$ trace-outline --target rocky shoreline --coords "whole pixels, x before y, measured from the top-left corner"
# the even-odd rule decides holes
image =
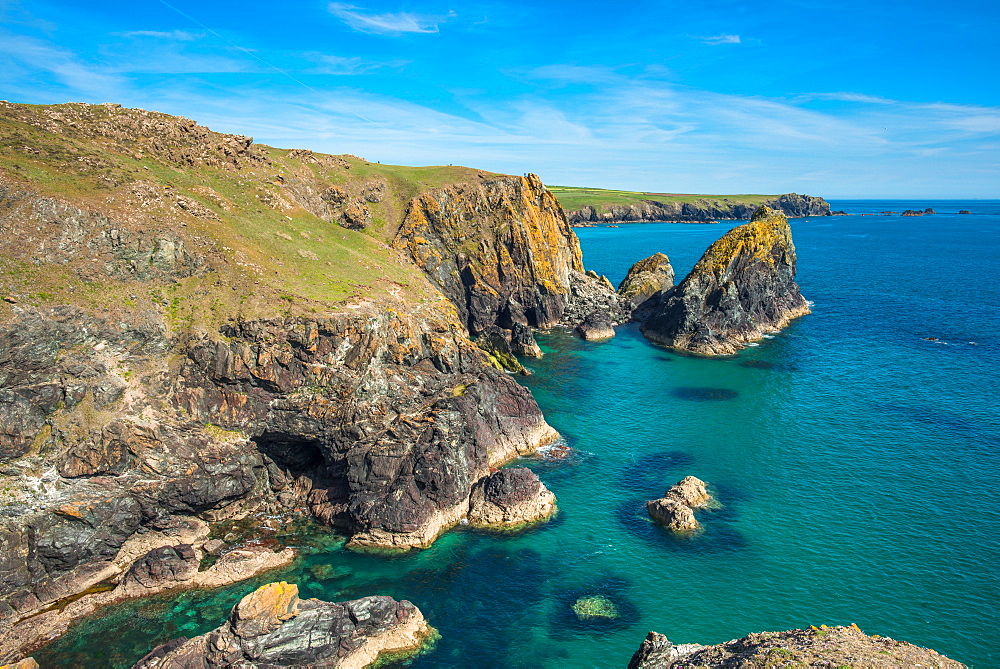
[[[689,202],[659,201],[650,199],[627,205],[589,206],[567,212],[568,221],[574,225],[584,225],[592,223],[655,222],[717,222],[721,220],[748,220],[761,205],[733,201],[724,198],[720,200],[696,199]],[[830,206],[823,198],[790,193],[778,196],[761,204],[790,217],[821,216],[831,215]]]

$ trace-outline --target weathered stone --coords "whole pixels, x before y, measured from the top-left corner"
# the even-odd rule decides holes
[[[570,296],[562,320],[563,324],[573,327],[577,326],[596,312],[605,321],[612,324],[624,322],[629,316],[629,311],[620,299],[613,286],[607,278],[589,271],[585,273],[574,272],[570,274]]]
[[[514,468],[512,469],[501,469],[480,480],[472,489],[468,519],[469,525],[485,527],[508,527],[539,521],[549,516],[555,511],[555,497],[529,468]]]
[[[648,258],[639,261],[632,265],[626,276],[619,285],[617,292],[630,311],[633,320],[643,321],[659,303],[663,295],[674,286],[674,271],[667,256],[658,252]]]
[[[685,279],[661,303],[641,327],[643,334],[653,342],[703,355],[725,355],[734,353],[748,342],[762,338],[764,334],[777,331],[794,318],[809,313],[809,309],[795,282],[796,258],[789,225],[784,215],[762,206],[750,223],[734,228],[709,248]]]
[[[122,582],[124,589],[140,592],[144,589],[160,589],[180,584],[191,579],[198,572],[198,558],[192,546],[186,543],[174,546],[155,548],[135,562],[126,574]]]
[[[476,345],[489,355],[491,359],[498,368],[518,374],[527,374],[527,371],[517,359],[512,349],[510,341],[510,333],[496,326],[488,326],[476,338]]]
[[[822,625],[805,629],[776,632],[752,633],[745,637],[712,646],[693,644],[672,645],[663,635],[651,631],[631,660],[628,669],[669,669],[723,667],[770,667],[774,666],[837,667],[844,666],[877,669],[897,669],[901,667],[934,667],[942,669],[961,669],[966,666],[932,650],[889,638],[864,634],[856,625],[831,627]]]
[[[208,634],[188,640],[178,639],[155,649],[134,665],[134,669],[165,669],[169,667],[246,666],[321,666],[350,668],[367,666],[375,662],[382,653],[401,653],[418,650],[430,633],[430,629],[419,610],[412,603],[381,596],[370,597],[339,603],[327,603],[315,599],[299,600],[296,586],[281,582],[269,584],[246,596],[234,608],[228,622]]]
[[[668,490],[661,499],[651,500],[646,503],[646,509],[652,519],[672,531],[687,531],[699,529],[699,524],[692,509],[707,506],[712,498],[708,493],[704,482],[692,476],[687,476]]]
[[[543,353],[536,340],[530,328],[520,323],[514,322],[511,328],[511,349],[514,354],[520,356],[537,358],[542,357]]]
[[[393,244],[396,248],[405,251],[455,305],[471,333],[477,334],[493,324],[508,328],[514,323],[545,328],[559,323],[570,294],[570,272],[584,272],[579,244],[556,200],[535,174],[524,177],[499,177],[472,184],[460,184],[421,195],[412,201]]]
[[[588,315],[581,324],[576,327],[576,330],[584,340],[598,340],[607,339],[615,336],[615,331],[612,324],[605,313],[599,311],[595,311]]]

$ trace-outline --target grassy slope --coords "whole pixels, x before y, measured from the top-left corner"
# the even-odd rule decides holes
[[[208,257],[217,271],[163,284],[141,284],[85,275],[75,261],[65,265],[37,264],[26,258],[0,254],[0,296],[14,295],[21,304],[79,304],[117,315],[144,308],[161,309],[173,327],[214,326],[231,316],[265,316],[313,313],[348,301],[394,295],[407,301],[434,299],[423,275],[388,246],[410,198],[427,189],[458,182],[474,181],[489,173],[457,166],[407,167],[375,164],[353,156],[341,156],[351,169],[341,169],[288,157],[290,151],[254,145],[273,162],[237,170],[205,166],[180,165],[145,147],[125,146],[108,138],[76,135],[71,129],[53,133],[22,121],[21,115],[59,108],[23,105],[17,113],[0,113],[0,174],[39,193],[65,199],[85,209],[101,210],[115,221],[137,220],[141,226],[173,230],[198,245],[197,252]],[[306,178],[318,184],[352,185],[380,177],[388,184],[383,202],[371,205],[374,223],[363,232],[349,230],[311,214],[300,207],[282,207],[274,204],[283,194],[277,178]],[[128,199],[128,190],[136,180],[147,181],[197,201],[222,220],[196,217],[174,207],[137,212]],[[0,301],[0,321],[9,316],[11,305]],[[89,106],[86,111],[100,119],[105,111]],[[211,188],[219,197],[206,197],[204,187]]]
[[[723,206],[740,203],[758,205],[777,197],[776,195],[765,195],[749,194],[727,195],[674,194],[639,192],[563,186],[546,186],[556,196],[563,208],[568,211],[574,211],[587,206],[594,206],[599,212],[603,212],[613,205],[629,205],[644,200],[652,200],[660,202],[672,202],[702,204],[707,203],[713,206]]]

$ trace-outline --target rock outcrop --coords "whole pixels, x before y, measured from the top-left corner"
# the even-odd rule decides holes
[[[661,669],[682,668],[796,666],[823,667],[864,667],[874,669],[896,669],[900,667],[928,667],[960,669],[966,666],[931,650],[886,637],[864,634],[856,625],[831,627],[823,626],[780,632],[753,633],[745,637],[713,646],[704,646],[696,644],[673,645],[664,635],[652,631],[631,659],[628,669]]]
[[[632,222],[645,221],[708,222],[720,220],[748,220],[760,205],[749,204],[738,200],[730,200],[723,196],[713,198],[693,196],[689,202],[646,200],[627,205],[614,204],[590,206],[567,212],[567,218],[571,224],[594,222]],[[792,193],[778,196],[764,202],[763,204],[790,217],[825,216],[830,214],[830,205],[822,198]]]
[[[480,480],[473,488],[468,516],[468,523],[474,527],[489,527],[493,528],[516,527],[548,518],[555,510],[555,497],[529,468],[510,468],[499,470]]]
[[[687,476],[668,490],[661,499],[651,500],[646,503],[647,512],[653,520],[660,523],[672,531],[689,531],[698,529],[700,526],[694,515],[694,509],[708,506],[712,499],[707,490],[704,482],[692,476]]]
[[[476,345],[488,355],[496,367],[514,373],[527,374],[527,369],[518,361],[512,345],[512,332],[493,325],[485,328],[476,338]],[[527,330],[526,326],[519,326]],[[532,335],[531,342],[535,341]]]
[[[675,274],[668,257],[664,254],[658,252],[647,258],[637,262],[630,267],[626,276],[619,285],[617,293],[628,309],[633,320],[644,321],[660,302],[663,295],[673,287]]]
[[[650,341],[681,350],[704,355],[726,355],[734,353],[748,343],[783,328],[794,318],[809,313],[809,308],[795,281],[796,257],[789,224],[784,215],[762,206],[751,222],[731,230],[709,248],[685,279],[670,292],[640,328]]]
[[[542,357],[543,353],[535,338],[531,329],[524,325],[519,323],[513,323],[511,330],[511,349],[514,354],[518,356],[537,358]]]
[[[582,323],[575,328],[583,339],[591,341],[607,339],[615,336],[615,331],[611,322],[608,318],[606,312],[594,311],[586,317]]]
[[[407,253],[457,307],[462,321],[474,335],[492,325],[509,328],[515,323],[535,327],[551,327],[560,321],[570,295],[570,273],[583,273],[582,258],[578,241],[555,198],[535,175],[524,177],[502,177],[471,184],[461,184],[425,193],[413,199],[392,245]]]
[[[314,599],[299,599],[297,586],[281,582],[266,585],[246,596],[234,607],[228,621],[212,632],[190,639],[180,638],[156,648],[134,665],[134,669],[164,669],[172,667],[257,666],[315,666],[347,668],[360,668],[376,663],[382,654],[396,654],[419,650],[432,633],[421,613],[412,603],[383,596],[375,596],[339,603],[329,603]]]

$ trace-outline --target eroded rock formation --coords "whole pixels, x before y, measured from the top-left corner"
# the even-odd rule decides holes
[[[699,529],[700,525],[694,515],[694,509],[708,506],[712,499],[707,490],[704,482],[694,476],[687,476],[669,489],[662,498],[646,502],[646,509],[652,519],[673,531],[687,531]]]
[[[468,516],[468,521],[471,526],[482,527],[514,527],[548,518],[555,510],[555,497],[529,468],[511,468],[499,470],[480,480],[473,488]]]
[[[633,320],[644,321],[660,302],[662,296],[674,286],[674,271],[667,256],[658,252],[647,258],[634,263],[630,268],[626,276],[619,285],[617,293],[629,311]]]
[[[934,667],[944,669],[960,669],[966,666],[931,650],[886,637],[864,634],[856,625],[832,627],[822,626],[779,632],[752,633],[745,637],[712,646],[693,644],[674,645],[662,634],[650,632],[630,661],[627,669],[661,669],[682,668],[793,666],[826,667],[864,667],[874,669],[897,669],[901,667]]]
[[[372,665],[384,653],[399,653],[418,650],[432,632],[418,609],[408,601],[397,601],[387,596],[375,596],[338,603],[329,603],[314,599],[300,600],[297,585],[281,582],[266,585],[246,596],[234,607],[228,621],[212,632],[190,639],[180,638],[156,648],[134,665],[134,669],[166,669],[170,667],[260,666],[296,666],[358,668]]]
[[[783,328],[794,318],[809,313],[809,308],[795,281],[796,256],[790,228],[784,215],[763,207],[754,214],[753,220],[730,231],[710,247],[685,279],[667,295],[641,327],[641,331],[651,341],[678,349],[704,355],[725,355],[735,353],[747,343]]]

